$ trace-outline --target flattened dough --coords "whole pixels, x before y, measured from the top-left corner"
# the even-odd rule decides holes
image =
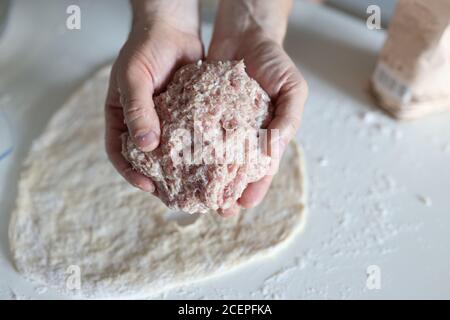
[[[12,255],[17,269],[28,279],[67,292],[68,267],[72,265],[80,266],[81,275],[81,291],[74,292],[87,297],[106,298],[132,298],[147,297],[182,284],[203,279],[229,270],[257,257],[261,259],[288,242],[302,227],[305,220],[305,193],[301,151],[294,143],[288,147],[281,166],[263,203],[254,209],[244,211],[240,216],[226,219],[210,213],[201,215],[191,224],[180,223],[158,199],[130,186],[117,174],[108,160],[104,150],[103,106],[110,68],[106,67],[83,85],[54,116],[42,136],[35,141],[24,166],[20,181],[16,208],[11,218],[9,234]]]

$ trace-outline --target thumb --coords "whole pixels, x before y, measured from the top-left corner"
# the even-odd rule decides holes
[[[124,118],[129,131],[130,136],[138,148],[145,152],[154,150],[159,145],[160,131],[160,126],[158,116],[155,110],[153,99],[153,86],[152,77],[146,69],[135,65],[129,65],[123,70],[118,72],[117,82],[120,95],[120,101],[123,108]]]

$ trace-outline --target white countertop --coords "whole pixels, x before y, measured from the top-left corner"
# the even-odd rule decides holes
[[[367,91],[368,81],[385,36],[383,31],[369,31],[363,22],[329,9],[301,2],[296,2],[285,46],[310,84],[310,93],[298,138],[305,150],[309,183],[309,216],[305,231],[296,237],[290,247],[262,263],[250,263],[225,275],[170,291],[161,298],[369,298],[450,298],[450,125],[450,114],[437,115],[413,122],[398,123],[377,110]],[[55,292],[27,282],[18,275],[11,264],[7,236],[9,217],[14,205],[21,162],[28,152],[32,139],[40,134],[51,116],[77,86],[100,66],[113,59],[127,35],[130,18],[127,1],[77,1],[81,8],[82,18],[81,31],[70,31],[65,28],[66,7],[74,1],[34,1],[16,0],[13,4],[7,27],[0,39],[0,298],[64,298]],[[370,264],[378,266],[381,273],[381,288],[376,291],[366,288],[367,268]],[[212,28],[205,26],[204,38],[209,39]]]

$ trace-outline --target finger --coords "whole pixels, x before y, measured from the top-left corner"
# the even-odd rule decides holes
[[[160,126],[158,117],[154,107],[153,98],[153,83],[151,74],[146,68],[135,62],[127,63],[124,68],[119,68],[117,80],[120,94],[120,99],[123,110],[125,120],[131,137],[138,148],[145,152],[154,150],[159,145],[160,131]]]
[[[111,162],[116,169],[122,176],[124,179],[134,186],[144,191],[153,193],[155,191],[155,187],[151,179],[135,171],[121,153],[122,145],[120,135],[123,133],[109,129],[107,129],[106,138],[106,150],[109,158]]]
[[[227,209],[219,209],[218,212],[222,217],[230,217],[239,214],[240,210],[240,208],[238,204],[236,203],[229,208]]]
[[[282,155],[288,143],[295,135],[299,127],[301,116],[306,99],[308,90],[307,85],[301,76],[296,70],[292,69],[291,74],[282,85],[276,104],[274,117],[268,127],[270,136],[270,148],[269,152],[271,157],[271,167],[268,175],[256,182],[249,184],[239,200],[239,204],[246,208],[252,208],[259,204],[267,193],[274,175],[277,172]]]
[[[147,192],[153,192],[155,189],[153,182],[147,177],[134,171],[131,166],[122,155],[121,150],[122,152],[121,134],[127,130],[123,120],[123,110],[119,102],[119,95],[117,91],[117,87],[113,76],[111,76],[105,106],[105,144],[107,155],[115,168],[129,183]],[[111,73],[114,74],[114,69]]]
[[[283,84],[281,88],[277,99],[273,118],[268,127],[271,136],[270,140],[271,154],[274,164],[276,164],[276,168],[271,169],[277,169],[279,163],[283,152],[290,140],[295,137],[297,131],[300,125],[301,116],[304,108],[308,92],[308,86],[296,69],[291,71],[291,74]],[[273,170],[271,174],[276,174]]]
[[[259,205],[267,193],[274,176],[277,173],[283,152],[284,152],[286,145],[279,137],[279,132],[278,130],[271,133],[268,138],[274,141],[268,152],[271,157],[270,167],[266,176],[259,180],[255,182],[251,183],[247,186],[238,202],[242,206],[246,208],[251,208]]]
[[[244,191],[241,197],[238,201],[239,205],[245,208],[252,208],[260,204],[267,192],[269,188],[272,181],[273,177],[272,175],[268,175],[255,182],[249,184]]]

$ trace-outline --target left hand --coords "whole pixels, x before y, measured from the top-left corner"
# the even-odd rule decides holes
[[[207,57],[208,60],[237,60],[244,59],[249,76],[256,80],[269,95],[275,107],[274,116],[267,129],[279,129],[279,141],[269,141],[272,148],[278,146],[278,158],[272,158],[272,167],[278,168],[282,154],[286,146],[295,135],[299,127],[304,105],[308,94],[308,86],[298,69],[282,47],[281,43],[259,28],[248,30],[242,33],[232,34],[222,31],[219,18]],[[229,209],[219,212],[224,216],[238,214],[240,206],[250,208],[259,204],[267,193],[275,172],[271,171],[268,175],[256,182],[249,184],[236,204]]]

